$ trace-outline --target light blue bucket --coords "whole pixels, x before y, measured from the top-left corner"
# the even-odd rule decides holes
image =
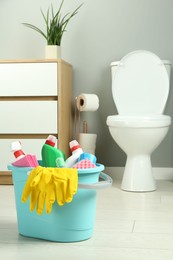
[[[104,166],[98,163],[96,168],[78,170],[78,177],[79,181],[78,190],[71,203],[65,204],[64,206],[60,206],[56,203],[53,204],[52,212],[48,214],[44,212],[42,215],[38,215],[35,211],[30,213],[29,206],[29,200],[25,203],[21,203],[21,195],[29,173],[33,168],[29,167],[15,167],[11,165],[8,165],[8,169],[12,171],[12,175],[14,187],[16,204],[18,227],[19,233],[24,236],[42,239],[59,242],[75,242],[85,240],[90,238],[93,234],[95,218],[96,206],[96,190],[99,189],[108,188],[112,183],[112,179],[106,174],[101,172],[104,170]],[[100,181],[100,178],[104,180]]]

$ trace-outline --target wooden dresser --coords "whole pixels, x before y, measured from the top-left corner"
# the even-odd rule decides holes
[[[64,151],[67,157],[70,153],[69,148],[69,141],[71,140],[72,90],[72,66],[68,63],[60,59],[56,60],[24,60],[0,61],[0,184],[12,184],[11,172],[7,171],[7,165],[13,161],[14,161],[14,155],[10,150],[12,141],[19,140],[21,141],[23,150],[26,154],[36,154],[37,158],[41,160],[41,149],[44,142],[49,134],[55,135],[58,139],[58,148]]]

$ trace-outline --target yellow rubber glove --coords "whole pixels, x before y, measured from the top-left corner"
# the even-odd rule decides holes
[[[35,196],[37,203],[36,210],[38,214],[42,214],[43,210],[44,210],[45,196],[45,189],[46,185],[43,173],[42,174],[42,175],[40,179],[40,181],[39,179],[37,184],[37,180],[33,183],[31,183],[31,187],[33,187],[33,192],[35,192]]]
[[[66,198],[66,202],[71,202],[74,194],[77,192],[78,184],[78,174],[76,169],[65,169],[67,170],[68,180],[67,189]]]
[[[61,206],[64,205],[65,202],[71,202],[74,194],[77,192],[78,180],[77,170],[75,169],[59,168],[55,168],[54,171],[53,175],[55,186],[57,203]]]
[[[47,169],[40,166],[39,166],[34,169],[31,172],[25,185],[22,195],[22,202],[26,202],[30,194],[30,211],[32,211],[36,208],[38,214],[42,214],[42,213],[44,209],[44,204],[46,204],[46,209],[47,213],[50,213],[52,209],[52,205],[55,201],[55,193],[54,184],[52,180],[52,172],[51,172],[48,167]]]
[[[54,203],[56,199],[55,190],[55,186],[53,181],[53,177],[52,172],[53,174],[53,168],[48,168],[46,172],[45,171],[44,169],[46,188],[45,186],[45,196],[46,212],[49,214],[51,212],[53,203]]]
[[[38,191],[37,187],[32,187],[30,195],[30,210],[31,212],[35,210],[34,209],[37,207],[37,203],[39,191]]]
[[[78,180],[78,175],[76,169],[58,168],[46,168],[39,166],[32,170],[27,181],[22,194],[22,202],[26,202],[30,194],[30,210],[32,211],[36,208],[38,214],[42,214],[44,209],[44,205],[46,205],[46,212],[49,213],[51,212],[53,203],[57,200],[57,202],[61,207],[66,202],[68,203],[72,201],[73,195],[77,192]]]
[[[46,187],[46,192],[45,201],[46,207],[46,211],[48,214],[51,213],[52,209],[52,206],[56,199],[55,192],[55,186],[53,181],[52,179]]]
[[[65,201],[65,196],[67,188],[67,177],[63,174],[62,173],[63,170],[61,168],[61,170],[57,168],[58,169],[54,169],[53,178],[53,180],[55,187],[56,198],[57,202],[60,206],[64,205]]]
[[[42,173],[41,178],[39,178],[36,176],[31,183],[31,187],[33,188],[33,192],[35,193],[34,198],[37,202],[37,207],[36,209],[38,214],[42,214],[44,210],[44,206],[46,203],[46,212],[49,213],[50,213],[52,209],[52,205],[55,201],[55,193],[54,184],[52,180],[52,169],[50,168],[42,168]]]
[[[43,167],[39,166],[35,168],[30,172],[30,173],[26,183],[23,190],[22,195],[22,202],[26,202],[28,198],[31,193],[32,190],[31,183],[35,177],[40,178],[42,174],[42,168]],[[33,197],[33,204],[36,204],[36,202]]]

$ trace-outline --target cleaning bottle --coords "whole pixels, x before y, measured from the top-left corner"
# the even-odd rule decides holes
[[[19,141],[15,141],[11,143],[11,149],[14,155],[15,159],[15,161],[11,163],[13,166],[20,167],[34,167],[38,166],[38,162],[36,156],[37,155],[25,154],[22,149],[21,142]]]
[[[49,135],[45,143],[42,148],[41,152],[42,158],[42,165],[45,167],[57,167],[56,162],[56,161],[58,157],[62,158],[63,161],[65,161],[65,156],[64,152],[60,150],[55,147],[56,141],[56,137],[52,135]]]
[[[80,156],[83,152],[83,151],[81,147],[77,141],[75,140],[74,140],[69,143],[72,154],[70,157],[69,156],[65,162],[65,167],[68,168],[74,167],[73,166],[77,161]]]
[[[11,149],[13,153],[15,158],[17,159],[15,160],[18,160],[24,157],[25,155],[26,154],[22,151],[22,147],[20,141],[15,141],[11,143]]]

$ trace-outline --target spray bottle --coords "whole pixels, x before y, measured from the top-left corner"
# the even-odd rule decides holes
[[[65,154],[60,150],[55,147],[56,141],[56,137],[52,135],[49,135],[45,143],[42,148],[41,152],[42,158],[42,165],[45,167],[57,167],[56,161],[59,157],[63,159],[60,161],[65,161]]]

